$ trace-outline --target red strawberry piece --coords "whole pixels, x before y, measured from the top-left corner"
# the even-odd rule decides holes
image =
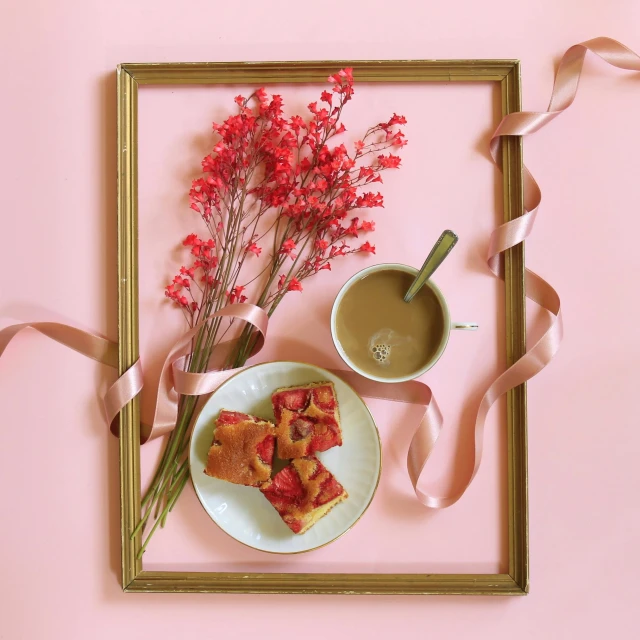
[[[271,504],[278,512],[282,516],[286,515],[293,501],[288,498],[283,498],[279,496],[272,494],[268,488],[267,490],[263,490],[264,495],[268,499]]]
[[[310,418],[302,417],[297,418],[290,423],[290,436],[292,441],[298,441],[303,439],[313,432],[314,427],[314,423]]]
[[[336,399],[331,386],[327,385],[319,387],[313,389],[313,401],[316,406],[325,411],[333,413],[336,408]]]
[[[340,442],[337,434],[329,432],[327,434],[319,435],[313,437],[310,445],[309,450],[313,452],[321,452],[326,451],[331,448],[335,446],[339,446]]]
[[[269,491],[282,498],[289,498],[292,502],[304,496],[304,489],[300,478],[296,470],[291,466],[287,466],[274,476]]]
[[[265,464],[271,465],[273,460],[275,436],[266,436],[257,446],[257,451],[260,458]]]
[[[301,520],[293,519],[292,519],[285,520],[286,523],[289,527],[294,533],[298,533],[302,529],[303,523]]]
[[[311,442],[310,449],[315,452],[320,452],[325,451],[335,446],[341,445],[341,440],[336,423],[328,423],[324,430],[319,429],[315,432]]]
[[[319,495],[316,498],[314,502],[314,506],[317,507],[327,503],[341,495],[343,492],[343,486],[337,481],[335,477],[330,476],[321,486]]]
[[[237,424],[244,421],[251,420],[256,421],[253,417],[243,413],[225,410],[221,412],[217,420],[217,425],[226,425]]]
[[[295,390],[285,391],[280,393],[280,402],[283,407],[293,411],[302,411],[308,406],[310,398],[309,390],[305,389],[293,389]]]

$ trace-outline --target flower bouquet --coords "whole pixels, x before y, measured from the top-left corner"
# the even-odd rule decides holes
[[[400,166],[400,157],[388,151],[408,143],[399,126],[406,124],[405,117],[394,114],[389,120],[369,127],[349,151],[344,144],[334,144],[334,139],[347,130],[341,120],[345,105],[354,95],[352,68],[346,68],[329,77],[333,91],[323,91],[319,101],[308,105],[310,116],[284,118],[282,96],[268,94],[262,87],[246,98],[240,95],[235,98],[238,110],[221,124],[212,124],[218,141],[202,162],[203,176],[194,180],[190,192],[190,206],[202,220],[201,231],[189,234],[182,242],[191,259],[165,288],[165,296],[183,312],[188,326],[199,327],[186,360],[188,372],[203,373],[224,342],[226,346],[220,367],[225,369],[243,366],[253,350],[258,337],[250,324],[241,329],[231,321],[211,316],[228,304],[250,302],[272,315],[288,291],[302,292],[304,280],[330,267],[335,258],[355,253],[375,253],[375,246],[359,237],[374,230],[375,223],[354,214],[359,210],[383,207],[383,196],[372,188],[382,181],[381,172]],[[176,426],[169,437],[152,482],[142,500],[142,516],[133,536],[154,520],[140,551],[141,556],[157,527],[163,524],[189,478],[187,448],[197,397],[181,395]]]

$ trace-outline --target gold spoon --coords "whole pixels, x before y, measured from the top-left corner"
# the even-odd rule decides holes
[[[452,230],[445,230],[435,244],[417,275],[404,296],[404,302],[410,302],[427,281],[441,264],[458,241],[458,237]]]

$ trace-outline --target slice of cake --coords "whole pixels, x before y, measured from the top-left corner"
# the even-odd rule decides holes
[[[318,382],[301,386],[277,389],[272,396],[272,400],[275,416],[278,447],[278,456],[283,459],[297,458],[311,455],[316,452],[322,452],[334,446],[342,446],[342,439],[337,398],[333,382]]]
[[[296,534],[304,533],[337,504],[346,499],[348,495],[344,488],[316,457],[306,457],[292,460],[290,464],[275,475],[273,479],[259,487],[261,491],[278,512],[285,523]]]
[[[208,453],[207,465],[204,471],[207,475],[233,483],[250,486],[258,486],[269,479],[271,475],[274,451],[275,435],[275,428],[272,423],[250,415],[234,411],[222,410],[215,423],[214,438]]]

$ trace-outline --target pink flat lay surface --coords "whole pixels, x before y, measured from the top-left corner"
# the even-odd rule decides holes
[[[567,336],[554,363],[529,384],[529,440],[531,595],[518,599],[456,598],[127,595],[119,587],[117,443],[103,423],[96,389],[103,391],[114,374],[34,333],[18,336],[0,362],[2,521],[0,532],[0,638],[95,638],[206,635],[278,637],[283,615],[295,630],[320,616],[326,622],[305,632],[307,637],[367,635],[372,638],[423,633],[445,638],[627,637],[633,627],[639,557],[637,393],[640,340],[633,326],[640,309],[636,281],[640,260],[636,249],[637,219],[638,78],[588,58],[576,103],[557,121],[525,142],[525,160],[543,188],[543,205],[527,249],[527,263],[555,286],[561,295]],[[606,34],[640,50],[640,8],[632,0],[607,3],[540,0],[515,3],[501,0],[436,7],[416,2],[327,2],[320,8],[281,1],[236,7],[202,2],[61,2],[43,4],[30,1],[0,8],[0,46],[6,66],[0,110],[4,153],[0,158],[1,269],[0,326],[26,320],[64,320],[116,338],[115,213],[115,65],[124,61],[368,58],[520,58],[523,66],[523,103],[526,109],[545,109],[552,86],[554,63],[570,44]],[[443,360],[423,379],[434,388],[447,424],[426,485],[444,491],[468,469],[470,420],[481,392],[500,368],[504,327],[497,320],[502,290],[483,264],[489,235],[499,216],[500,179],[488,159],[488,139],[499,117],[496,89],[481,85],[425,86],[384,91],[361,86],[345,121],[350,130],[395,110],[409,119],[403,169],[389,176],[384,186],[387,208],[376,213],[376,257],[347,259],[309,284],[302,296],[292,293],[273,319],[269,343],[256,359],[297,358],[340,367],[327,327],[330,304],[341,283],[363,265],[396,260],[419,266],[431,241],[448,226],[462,238],[437,277],[456,319],[478,321],[481,332],[454,334]],[[443,512],[428,512],[413,497],[403,465],[413,410],[377,402],[371,405],[383,439],[383,479],[371,509],[348,535],[326,548],[297,558],[273,558],[242,547],[216,529],[189,489],[145,556],[145,567],[184,569],[413,572],[504,571],[506,557],[504,420],[499,407],[490,414],[483,467],[460,503]],[[146,369],[152,370],[179,327],[178,317],[163,305],[160,286],[173,267],[172,243],[192,225],[184,193],[208,146],[210,121],[227,112],[231,90],[146,87],[140,93],[141,349]],[[158,442],[143,447],[143,469],[150,471]],[[539,334],[541,317],[531,306],[530,338]]]
[[[402,152],[404,168],[384,175],[385,208],[368,212],[377,230],[366,237],[377,245],[376,256],[353,256],[335,262],[332,269],[306,281],[304,293],[290,292],[272,319],[266,348],[253,360],[294,359],[334,368],[344,366],[330,340],[329,318],[332,302],[342,284],[355,272],[374,262],[403,262],[418,267],[445,226],[455,229],[463,240],[435,278],[446,294],[454,318],[477,320],[483,329],[478,333],[454,332],[444,358],[423,379],[432,385],[450,427],[434,462],[433,489],[446,491],[459,476],[471,472],[468,445],[473,413],[488,382],[500,369],[503,328],[499,283],[487,276],[480,247],[496,220],[495,194],[502,186],[485,154],[474,151],[479,132],[492,130],[500,120],[500,97],[496,86],[468,85],[372,85],[356,87],[356,96],[344,111],[347,142],[358,139],[366,128],[400,110],[410,122],[405,129],[411,143]],[[144,559],[144,567],[232,571],[421,572],[498,572],[506,570],[505,434],[498,409],[488,425],[486,472],[460,509],[437,512],[422,507],[413,494],[406,468],[406,451],[416,425],[418,408],[372,401],[383,444],[383,477],[370,511],[347,536],[322,549],[301,556],[275,557],[246,548],[230,539],[205,515],[191,488],[175,510],[174,521],[150,545]],[[202,224],[188,209],[185,186],[211,147],[211,119],[227,115],[235,95],[251,93],[247,87],[160,88],[142,89],[139,102],[139,164],[141,357],[152,381],[167,350],[184,328],[181,314],[165,302],[161,289],[179,265],[178,241]],[[288,109],[301,110],[320,93],[318,87],[281,86]],[[443,123],[450,116],[464,122],[463,133],[452,141]],[[143,470],[152,473],[157,446],[143,447]],[[436,149],[441,161],[441,170],[426,169],[423,158]],[[480,518],[482,534],[461,525],[465,518]],[[455,449],[459,438],[466,443]]]

